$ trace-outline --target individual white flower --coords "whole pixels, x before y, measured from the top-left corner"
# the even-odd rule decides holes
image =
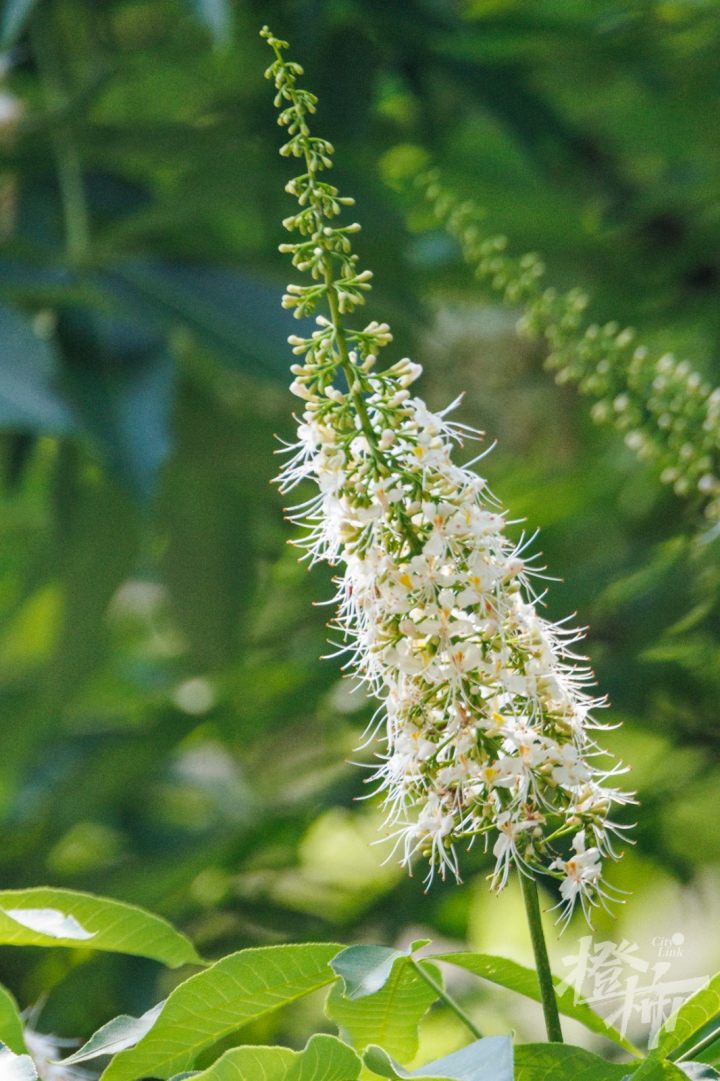
[[[589,919],[590,908],[597,903],[598,895],[602,901],[607,895],[600,886],[602,870],[600,850],[596,847],[587,848],[585,831],[580,831],[573,839],[572,846],[576,854],[566,861],[558,859],[551,866],[560,870],[564,876],[560,884],[561,904],[564,910],[564,919],[567,920],[572,913],[575,903],[579,899],[584,912]]]

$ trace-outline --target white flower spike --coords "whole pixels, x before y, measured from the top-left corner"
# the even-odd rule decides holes
[[[322,303],[326,310],[307,337],[292,335],[294,392],[305,404],[295,444],[278,480],[284,493],[307,479],[317,484],[318,494],[290,510],[290,520],[306,528],[303,545],[311,562],[324,561],[339,569],[336,626],[348,670],[382,701],[372,727],[385,745],[372,779],[383,798],[393,851],[408,868],[419,853],[429,860],[428,884],[435,874],[460,878],[460,852],[479,838],[496,859],[492,887],[502,890],[513,867],[527,875],[545,874],[558,879],[564,919],[579,900],[586,914],[609,896],[601,881],[602,860],[616,857],[610,839],[623,828],[611,819],[611,809],[631,799],[611,784],[620,767],[600,765],[606,755],[592,739],[592,711],[604,703],[587,691],[593,675],[572,650],[581,633],[542,618],[531,582],[540,572],[526,552],[527,541],[513,542],[507,534],[507,516],[479,475],[454,462],[453,452],[481,434],[447,418],[452,407],[435,414],[410,389],[422,370],[407,358],[382,371],[376,369],[377,354],[392,339],[387,325],[371,322],[362,329],[347,328],[342,317],[364,302],[370,275],[359,271],[348,236],[358,228],[330,224],[351,201],[319,177],[331,164],[332,146],[310,134],[307,117],[315,111],[316,97],[296,85],[302,69],[282,56],[287,44],[262,31],[277,56],[267,73],[275,82],[280,123],[291,135],[280,153],[302,159],[304,171],[287,186],[301,206],[284,224],[300,238],[283,246],[298,269],[310,272],[310,284],[289,286],[284,302],[299,318],[314,315]]]

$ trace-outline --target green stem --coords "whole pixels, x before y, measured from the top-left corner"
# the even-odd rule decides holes
[[[70,125],[52,131],[51,140],[63,212],[67,256],[71,262],[80,263],[86,257],[90,243],[90,227],[82,165],[79,149]],[[31,37],[34,53],[48,108],[62,113],[68,106],[69,99],[56,47],[55,28],[49,20],[50,14],[44,8],[42,13],[34,19],[31,26]]]
[[[431,987],[438,997],[447,1007],[453,1011],[456,1015],[478,1039],[483,1038],[483,1034],[471,1019],[460,1006],[429,973],[423,968],[422,964],[410,957],[410,963],[423,980]]]
[[[535,879],[521,873],[520,878],[536,966],[547,1033],[549,1041],[563,1043],[563,1038],[554,986],[543,929],[537,883]]]

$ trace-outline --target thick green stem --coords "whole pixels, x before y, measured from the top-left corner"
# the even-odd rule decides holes
[[[423,968],[422,964],[411,957],[410,962],[414,969],[421,977],[434,991],[440,1000],[450,1009],[451,1009],[473,1034],[476,1038],[481,1039],[483,1034],[471,1019],[460,1006],[430,974],[427,970]]]
[[[563,1043],[563,1038],[554,986],[542,924],[538,890],[536,879],[520,873],[520,879],[535,960],[547,1033],[549,1041]]]

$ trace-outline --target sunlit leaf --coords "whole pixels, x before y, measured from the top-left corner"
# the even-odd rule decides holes
[[[656,1050],[657,1055],[665,1056],[683,1044],[705,1025],[720,1013],[720,973],[717,973],[699,990],[691,996],[668,1018],[659,1031]]]
[[[517,992],[540,1003],[541,997],[536,972],[514,961],[486,954],[463,952],[436,955],[432,959],[454,964],[493,983]],[[593,1032],[605,1036],[631,1053],[637,1053],[633,1045],[617,1030],[577,997],[573,988],[566,987],[561,991],[556,991],[558,1007],[561,1013],[582,1023]],[[561,980],[554,976],[556,986],[561,985]]]
[[[239,1047],[226,1052],[214,1065],[197,1075],[199,1081],[357,1081],[361,1067],[361,1061],[352,1049],[335,1037],[328,1035],[317,1035],[312,1037],[303,1051],[294,1052],[282,1047]]]
[[[86,940],[94,937],[94,932],[88,931],[72,916],[53,908],[22,908],[18,909],[0,908],[0,915],[5,915],[28,930],[35,932],[45,937],[67,940]]]
[[[40,887],[23,890],[0,890],[0,943],[8,945],[65,946],[137,955],[154,959],[171,967],[202,962],[189,940],[164,920],[141,909],[118,901],[70,890]],[[39,922],[50,930],[39,930],[37,911],[51,909],[72,921],[63,928],[57,921],[57,915]],[[17,919],[21,914],[25,917],[29,916],[23,924]],[[78,938],[78,925],[84,934]],[[13,912],[14,916],[6,915],[7,910]]]
[[[23,1024],[17,1004],[11,993],[0,984],[0,1043],[4,1044],[7,1048],[17,1054],[23,1054],[26,1050],[23,1032]]]
[[[388,947],[369,945],[358,945],[349,947],[336,956],[331,963],[333,970],[343,981],[343,993],[346,998],[354,1000],[379,991],[386,983],[391,974],[395,962],[399,957],[407,956],[407,952]]]
[[[389,975],[380,952],[365,955],[365,963],[357,963],[358,954],[350,955],[351,961],[343,967],[353,973],[349,979],[356,993],[354,999],[344,995],[340,983],[332,988],[326,1002],[326,1012],[357,1049],[362,1051],[372,1044],[379,1044],[392,1056],[402,1062],[410,1061],[417,1053],[419,1023],[438,996],[423,979],[407,956],[400,954],[393,958]],[[376,983],[383,979],[380,989],[370,994],[365,988],[364,979]],[[440,982],[440,975],[434,967],[425,965],[436,980]]]
[[[516,1045],[514,1052],[515,1060],[515,1081],[621,1081],[628,1076],[628,1066],[609,1062],[586,1050],[566,1044],[539,1044]]]
[[[116,1056],[102,1075],[103,1081],[134,1081],[141,1077],[167,1078],[192,1067],[201,1051],[245,1024],[330,983],[336,978],[328,964],[341,947],[331,944],[303,944],[249,949],[228,956],[181,984],[171,992],[154,1026],[136,1046]]]

